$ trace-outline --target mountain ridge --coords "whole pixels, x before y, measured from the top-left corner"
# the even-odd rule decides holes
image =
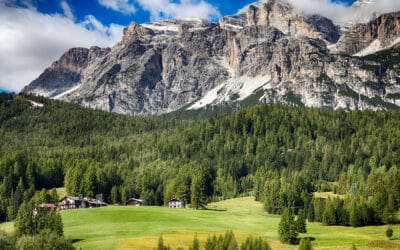
[[[400,73],[397,67],[386,67],[384,62],[359,57],[375,53],[373,49],[374,36],[379,37],[381,44],[392,44],[400,35],[398,27],[400,14],[385,14],[365,24],[356,24],[343,34],[340,27],[327,18],[316,15],[304,15],[290,4],[274,0],[249,4],[235,15],[222,17],[217,24],[199,20],[171,20],[142,24],[132,23],[126,28],[121,41],[111,48],[75,48],[68,51],[57,61],[35,80],[21,91],[25,93],[33,93],[98,109],[130,115],[160,115],[184,108],[197,109],[229,103],[239,103],[253,94],[263,92],[257,102],[300,106],[354,109],[383,109],[400,106],[400,99],[394,98],[400,94]],[[366,41],[360,45],[352,43],[358,36]],[[369,53],[357,54],[371,46]],[[377,51],[386,49],[381,46]]]

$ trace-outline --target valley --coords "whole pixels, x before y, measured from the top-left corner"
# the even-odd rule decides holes
[[[64,52],[37,77],[17,93],[0,90],[0,249],[10,250],[37,249],[141,249],[240,250],[383,249],[400,249],[400,3],[385,0],[319,1],[322,6],[291,0],[263,0],[245,5],[235,13],[223,15],[207,1],[143,1],[97,0],[95,11],[121,12],[119,18],[129,18],[137,12],[149,11],[141,23],[130,20],[123,25],[112,23],[104,25],[92,15],[75,18],[78,9],[71,9],[67,0],[57,1],[9,1],[0,4],[0,13],[18,16],[22,20],[33,18],[62,21],[61,31],[67,26],[79,33],[67,51],[59,41],[44,48],[28,49],[16,41],[0,48],[12,53],[11,69],[22,68],[20,61],[44,61],[46,53],[55,54],[61,46]],[[204,18],[182,16],[175,10],[185,8],[201,7]],[[79,41],[88,34],[106,44],[84,48],[89,41]],[[158,12],[149,6],[153,4],[170,6]],[[44,27],[54,22],[43,21],[43,35],[54,32]],[[72,6],[88,8],[84,3],[70,1]],[[0,31],[15,26],[7,20],[5,28],[0,25]],[[23,79],[30,69],[22,69],[26,73],[12,77]],[[14,71],[5,72],[5,79]],[[166,10],[175,12],[164,16]],[[51,4],[55,13],[49,13]]]

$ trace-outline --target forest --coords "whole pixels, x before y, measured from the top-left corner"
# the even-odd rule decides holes
[[[181,120],[163,117],[134,117],[88,109],[76,105],[34,96],[2,93],[0,100],[0,221],[10,221],[16,218],[20,205],[31,200],[36,192],[42,190],[41,201],[45,202],[55,200],[50,189],[65,186],[69,194],[91,196],[102,194],[107,203],[122,203],[131,197],[140,198],[148,205],[163,205],[175,195],[198,208],[207,202],[248,195],[254,195],[256,199],[263,202],[267,213],[281,214],[287,209],[303,213],[309,221],[318,221],[328,225],[358,226],[393,223],[400,205],[400,112],[395,110],[383,111],[354,111],[259,105],[242,109],[230,114],[220,114],[204,120]],[[335,198],[323,199],[315,197],[313,192],[328,192],[338,194]],[[44,107],[33,107],[30,101],[42,103]]]

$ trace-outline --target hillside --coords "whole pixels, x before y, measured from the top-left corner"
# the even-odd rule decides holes
[[[351,112],[277,106],[259,106],[243,109],[230,115],[222,115],[199,121],[182,121],[157,117],[132,117],[88,109],[75,105],[33,96],[17,96],[2,94],[0,109],[0,170],[0,193],[6,198],[1,200],[0,209],[1,221],[14,219],[19,205],[33,196],[35,190],[65,186],[67,193],[92,196],[102,193],[106,202],[113,203],[123,202],[130,197],[140,198],[148,205],[162,205],[173,196],[177,196],[189,203],[198,196],[207,201],[219,198],[226,199],[253,192],[258,200],[264,202],[264,207],[268,212],[279,214],[292,203],[310,212],[310,219],[331,224],[359,226],[395,222],[393,215],[400,206],[400,194],[397,180],[400,176],[400,144],[400,111],[355,111]],[[351,197],[343,202],[334,200],[324,204],[308,196],[315,191],[330,191]],[[329,221],[321,208],[330,207],[339,214]],[[33,106],[31,101],[42,104],[42,108]],[[364,210],[365,214],[357,216],[353,213]]]

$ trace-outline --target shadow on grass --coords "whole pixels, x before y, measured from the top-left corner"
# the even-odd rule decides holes
[[[203,210],[213,211],[222,212],[228,211],[226,210],[228,209],[221,208],[207,208]]]
[[[73,244],[81,241],[85,239],[72,239],[72,242]]]

